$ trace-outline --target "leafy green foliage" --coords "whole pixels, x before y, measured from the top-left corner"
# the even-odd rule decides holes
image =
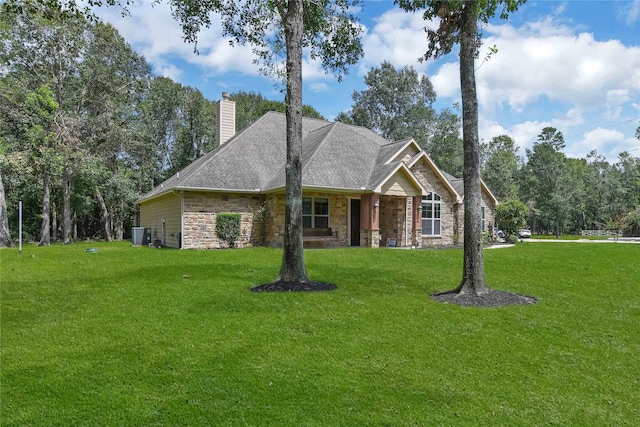
[[[233,43],[252,45],[261,72],[285,80],[285,70],[281,65],[288,52],[287,40],[285,38],[285,19],[288,12],[292,10],[290,2],[283,0],[274,0],[266,2],[259,0],[249,0],[241,2],[226,0],[213,2],[202,0],[171,0],[174,17],[182,26],[185,40],[194,44],[197,52],[197,39],[201,29],[211,27],[211,14],[217,14],[222,17],[223,35],[232,37]],[[304,25],[300,40],[303,47],[312,58],[320,60],[324,69],[335,74],[340,79],[342,75],[348,72],[348,67],[357,62],[362,55],[362,49],[360,37],[362,30],[360,26],[354,24],[357,18],[349,12],[357,6],[360,0],[333,0],[335,1],[304,2],[303,18]]]
[[[576,187],[572,185],[572,176],[568,168],[565,154],[560,151],[565,145],[562,133],[553,127],[545,127],[539,135],[531,150],[526,150],[528,160],[527,166],[530,170],[532,180],[525,195],[535,202],[535,207],[546,215],[543,219],[553,225],[557,236],[561,235],[562,221],[570,207],[570,192]]]
[[[498,9],[500,9],[500,19],[507,19],[509,15],[517,10],[520,5],[524,4],[527,0],[476,0],[472,1],[452,0],[448,1],[436,0],[393,0],[404,11],[416,11],[423,10],[423,20],[428,21],[435,19],[442,20],[437,28],[425,27],[429,44],[428,50],[420,60],[436,59],[451,52],[454,46],[461,41],[461,31],[463,24],[463,13],[466,8],[470,7],[474,9],[473,13],[479,21],[486,24],[495,16]],[[477,33],[475,38],[476,52],[481,44],[481,33]]]
[[[526,205],[520,201],[515,199],[502,202],[496,207],[495,214],[497,227],[508,235],[517,235],[519,229],[525,226],[528,213],[528,209]]]
[[[517,174],[520,158],[517,154],[518,147],[513,139],[505,134],[494,138],[488,143],[480,145],[483,152],[484,160],[482,163],[482,175],[483,179],[498,200],[505,200],[517,198],[518,194]]]
[[[236,93],[231,94],[230,97],[236,104],[236,130],[241,131],[263,115],[270,111],[274,111],[284,113],[286,112],[286,104],[281,101],[268,100],[258,93],[241,91]],[[326,119],[312,107],[308,105],[303,105],[302,114],[305,117],[316,118],[324,120]]]
[[[626,236],[640,236],[640,207],[630,212],[624,217],[624,221],[622,225],[622,228]]]
[[[414,67],[406,66],[397,71],[391,63],[384,61],[379,68],[372,68],[367,74],[364,79],[367,89],[359,92],[354,92],[352,96],[354,102],[351,113],[354,124],[366,127],[377,132],[385,138],[395,140],[410,137],[418,138],[422,135],[412,135],[417,129],[424,131],[429,128],[434,119],[435,113],[432,107],[436,94],[432,84],[427,76],[419,76]]]
[[[228,244],[230,248],[235,248],[235,243],[241,233],[241,214],[231,213],[220,213],[216,215],[216,235]]]
[[[519,238],[517,234],[508,234],[505,239],[505,242],[509,244],[516,244],[519,242]]]

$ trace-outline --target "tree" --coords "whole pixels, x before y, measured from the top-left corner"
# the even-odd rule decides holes
[[[230,97],[236,104],[236,130],[241,131],[269,111],[274,111],[284,113],[286,112],[286,104],[281,101],[269,100],[265,98],[260,94],[253,92],[247,92],[241,91],[236,93],[231,94]],[[326,119],[312,107],[308,105],[302,105],[302,115],[305,117],[316,118],[324,120]]]
[[[508,235],[516,235],[517,237],[518,230],[526,224],[526,220],[528,213],[528,209],[526,205],[517,199],[512,199],[501,203],[496,208],[495,214],[497,227],[502,230]]]
[[[311,283],[305,270],[302,235],[302,49],[309,49],[311,57],[320,60],[325,70],[333,72],[340,76],[347,71],[347,66],[355,63],[363,53],[359,37],[361,29],[354,24],[355,19],[348,11],[357,1],[341,0],[306,3],[302,0],[276,0],[268,2],[256,0],[248,0],[240,3],[230,0],[215,2],[200,0],[172,1],[174,17],[181,23],[185,40],[196,43],[200,28],[211,26],[210,13],[216,13],[222,16],[225,35],[231,36],[236,43],[253,45],[263,72],[283,76],[277,56],[286,54],[285,74],[286,80],[286,129],[287,147],[285,173],[286,177],[285,202],[285,231],[282,264],[275,284],[293,284],[304,289]]]
[[[406,66],[398,71],[391,63],[384,61],[379,68],[372,68],[367,74],[364,79],[367,89],[354,92],[352,96],[354,103],[350,113],[353,123],[374,130],[386,139],[397,140],[413,136],[421,146],[425,146],[432,131],[432,125],[435,120],[435,112],[432,105],[436,98],[436,94],[430,81],[426,75],[420,76],[413,67]]]
[[[5,247],[10,247],[12,244],[9,228],[7,211],[6,207],[4,185],[2,179],[2,174],[0,170],[0,248]]]
[[[615,166],[620,175],[620,179],[623,187],[626,189],[625,200],[626,210],[631,210],[640,206],[640,157],[634,157],[625,151],[618,155],[618,160]],[[640,129],[639,127],[638,137],[640,140]]]
[[[43,211],[42,244],[48,244],[51,226],[46,223],[52,206],[54,239],[57,231],[55,224],[56,213],[55,196],[62,193],[64,243],[72,242],[73,186],[78,169],[85,164],[96,163],[105,165],[113,175],[122,169],[123,148],[131,137],[131,123],[137,98],[144,88],[150,68],[141,56],[133,52],[112,26],[88,21],[82,16],[68,15],[52,2],[25,1],[9,1],[3,5],[3,27],[0,54],[6,65],[6,77],[20,83],[27,91],[36,94],[43,88],[49,88],[57,108],[52,118],[49,131],[55,143],[55,157],[60,163],[55,171],[43,169],[43,190],[47,196],[43,198]],[[98,187],[104,180],[94,184],[97,200],[104,212],[107,208]],[[122,231],[123,223],[110,221],[108,215],[102,215],[112,227]],[[54,201],[46,202],[51,196],[53,190]],[[110,233],[105,233],[105,238],[110,239]],[[30,102],[31,108],[38,103]],[[100,162],[91,162],[96,157]]]
[[[527,165],[532,175],[533,182],[531,188],[536,207],[543,213],[543,219],[547,221],[547,229],[552,223],[558,238],[562,231],[562,222],[570,206],[569,199],[571,188],[569,170],[566,166],[566,157],[560,150],[565,147],[562,133],[553,127],[545,127],[538,136],[538,140],[534,142],[532,150],[526,150],[528,160]]]
[[[461,119],[459,115],[447,109],[446,109],[437,114],[431,135],[426,145],[423,147],[440,169],[456,177],[461,177],[463,174],[463,142],[460,137],[461,123]]]
[[[459,57],[463,116],[464,175],[464,251],[463,276],[460,285],[453,292],[457,295],[471,294],[481,296],[490,292],[485,280],[482,246],[481,211],[480,153],[478,131],[478,106],[475,76],[475,62],[481,43],[481,34],[478,29],[478,22],[487,23],[489,19],[495,15],[498,6],[502,6],[500,17],[506,19],[508,15],[516,10],[523,0],[448,1],[429,0],[394,0],[405,11],[424,10],[423,16],[425,20],[440,19],[438,29],[426,28],[429,45],[428,49],[422,59],[437,58],[450,53],[456,44],[460,45]]]
[[[483,145],[483,149],[485,158],[482,169],[482,175],[483,179],[498,200],[504,200],[515,199],[518,195],[518,188],[516,175],[520,158],[517,154],[518,148],[513,139],[506,135],[501,135],[493,138],[489,143]]]

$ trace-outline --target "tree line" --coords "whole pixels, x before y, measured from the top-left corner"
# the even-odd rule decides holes
[[[27,13],[3,7],[0,23],[0,62],[7,65],[0,70],[0,229],[0,238],[5,246],[17,236],[19,200],[23,202],[23,238],[47,245],[53,242],[69,243],[81,239],[121,240],[136,223],[136,199],[173,174],[216,147],[216,103],[205,98],[198,89],[177,83],[168,78],[152,75],[150,66],[142,56],[136,53],[111,25],[78,16],[61,16],[59,11],[34,3]],[[285,111],[285,103],[268,100],[256,93],[239,92],[231,95],[236,102],[237,128],[242,129],[267,111]],[[304,115],[322,118],[312,107],[304,106]]]

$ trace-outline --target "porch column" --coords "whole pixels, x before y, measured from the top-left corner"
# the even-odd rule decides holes
[[[421,248],[422,244],[422,196],[413,196],[413,211],[412,232],[414,243],[415,248]]]
[[[380,199],[380,194],[369,193],[361,195],[361,224],[360,243],[362,247],[378,248],[380,239],[379,219]]]

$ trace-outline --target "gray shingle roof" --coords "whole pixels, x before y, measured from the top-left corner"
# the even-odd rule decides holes
[[[458,178],[443,171],[441,171],[443,175],[449,182],[453,187],[458,194],[462,197],[464,197],[464,183],[462,178]]]
[[[269,112],[221,146],[207,154],[161,184],[139,200],[144,201],[175,190],[216,190],[232,192],[261,192],[282,189],[285,185],[286,139],[286,121],[284,113]],[[372,190],[381,184],[400,162],[385,163],[408,141],[389,142],[369,129],[337,122],[333,123],[316,119],[303,118],[303,142],[302,155],[304,187],[344,190]]]

